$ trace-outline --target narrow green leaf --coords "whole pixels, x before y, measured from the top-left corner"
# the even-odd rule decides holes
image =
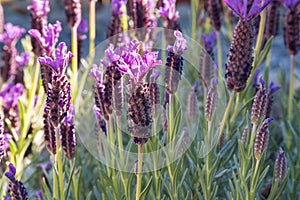
[[[151,176],[151,177],[143,191],[141,193],[139,197],[140,200],[146,199],[145,198],[149,191],[150,190],[153,178],[153,176]]]

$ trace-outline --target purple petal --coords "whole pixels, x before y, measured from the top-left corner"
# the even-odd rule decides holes
[[[179,18],[179,14],[177,10],[176,12],[176,0],[163,0],[163,7],[161,7],[159,8],[159,12],[160,16],[161,16],[173,21],[177,20]]]
[[[25,29],[24,29],[19,26],[14,26],[14,25],[10,23],[6,23],[4,26],[4,32],[0,34],[0,42],[7,43],[5,44],[10,44],[14,41],[19,39],[25,32]]]
[[[254,2],[253,2],[251,7],[246,17],[248,19],[252,19],[264,9],[272,0],[254,0]]]
[[[13,182],[15,181],[15,178],[16,170],[13,164],[11,162],[8,166],[8,172],[5,173],[5,176]]]
[[[175,30],[174,35],[176,38],[175,42],[173,46],[169,46],[168,49],[168,51],[170,51],[178,55],[182,55],[183,53],[187,48],[186,40],[183,37],[181,32],[180,31],[176,31]]]
[[[274,84],[272,81],[269,86],[269,94],[272,95],[282,87],[279,86],[274,86]]]
[[[300,0],[282,0],[282,1],[285,5],[287,7],[292,10],[293,9],[297,9],[297,6],[300,2]]]
[[[23,67],[28,65],[30,57],[30,54],[26,52],[25,52],[21,53],[22,54],[16,56],[16,62],[19,67]]]
[[[121,9],[122,9],[122,6],[126,5],[127,1],[128,0],[112,0],[111,5],[112,3],[112,12],[113,14],[122,15],[123,13]]]
[[[202,37],[204,41],[205,49],[213,49],[215,45],[216,34],[213,30],[213,32],[211,32],[208,36],[204,34],[202,34]]]
[[[49,12],[50,11],[49,2],[48,0],[32,0],[32,5],[31,5],[26,8],[30,11],[32,11],[31,13],[36,17],[43,17],[41,18],[47,17],[47,15]]]
[[[244,18],[246,15],[247,6],[248,2],[247,0],[223,0],[226,5],[231,8],[234,13],[238,16]]]
[[[95,105],[94,104],[93,111],[95,115],[98,120],[101,119],[100,109]]]
[[[154,69],[153,68],[150,78],[152,82],[158,81],[157,80],[160,75],[161,75],[161,71]]]
[[[78,34],[81,35],[88,32],[89,26],[88,21],[87,20],[82,18],[80,23],[77,29]]]

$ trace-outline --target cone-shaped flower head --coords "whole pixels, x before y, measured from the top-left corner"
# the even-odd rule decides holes
[[[261,126],[259,128],[256,135],[254,146],[254,154],[256,159],[259,160],[261,157],[263,153],[264,153],[268,146],[269,138],[269,123],[274,120],[271,118],[267,118],[269,119],[265,119]]]
[[[19,181],[15,178],[16,172],[16,170],[14,166],[10,163],[8,166],[8,172],[5,173],[5,175],[10,181],[9,186],[10,196],[12,200],[27,200],[28,198],[28,194],[26,190],[26,189],[21,181]]]
[[[157,116],[159,112],[160,108],[160,94],[159,87],[157,83],[157,80],[161,73],[159,70],[153,69],[152,68],[152,73],[150,77],[150,89],[149,87],[150,93],[150,98],[151,108],[152,116],[153,118]]]
[[[255,124],[259,123],[260,120],[264,117],[266,113],[267,101],[268,100],[267,97],[266,91],[264,86],[264,82],[262,78],[260,78],[260,85],[256,93],[252,107],[251,118],[252,123]]]
[[[209,55],[213,57],[213,50],[215,46],[216,34],[215,32],[212,32],[208,35],[202,34],[203,42],[204,40],[204,45],[205,49]]]
[[[247,8],[248,4],[248,0],[223,0],[233,11],[240,19],[234,30],[233,37],[231,44],[227,62],[225,65],[226,71],[225,77],[226,79],[226,85],[229,90],[233,90],[237,92],[241,91],[246,87],[246,83],[252,69],[252,65],[253,57],[252,57],[254,37],[254,28],[251,20],[259,14],[272,0],[254,0],[250,8]]]
[[[297,54],[299,50],[300,40],[299,31],[300,33],[299,20],[299,13],[297,9],[298,5],[300,2],[300,0],[283,0],[283,2],[289,10],[288,11],[286,15],[284,29],[284,42],[289,54],[291,55],[295,55]]]
[[[274,178],[277,179],[283,180],[285,177],[287,173],[287,163],[285,155],[285,153],[282,148],[280,148],[277,156],[275,161],[274,172]]]
[[[218,100],[218,91],[217,89],[218,79],[214,79],[212,82],[211,86],[208,92],[205,107],[205,116],[207,121],[211,121],[212,119],[212,117],[215,112],[217,106]]]
[[[210,19],[210,23],[211,23],[213,27],[216,31],[220,31],[221,27],[221,14],[222,10],[221,5],[221,1],[219,0],[207,0],[206,2],[205,0],[205,4],[206,12],[207,12]]]
[[[183,62],[183,58],[182,56],[184,51],[187,50],[187,46],[186,41],[183,37],[181,32],[175,30],[174,35],[176,38],[175,42],[173,46],[168,46],[168,55],[165,70],[165,83],[167,91],[172,94],[175,93],[178,87],[179,81],[181,78]]]
[[[50,12],[49,1],[50,0],[32,0],[32,5],[28,6],[27,9],[32,12],[30,13],[34,16],[32,17],[47,18],[47,14]]]
[[[47,56],[38,58],[41,65],[45,65],[51,68],[53,72],[53,77],[52,82],[48,84],[48,89],[47,94],[46,105],[44,111],[44,134],[47,145],[48,150],[54,154],[56,153],[56,146],[55,127],[58,127],[63,121],[67,115],[70,105],[71,96],[70,95],[70,84],[66,77],[65,73],[68,63],[72,56],[71,52],[67,52],[67,46],[63,42],[58,45],[56,52],[56,59]]]
[[[162,2],[163,6],[159,8],[159,12],[160,16],[166,19],[166,20],[170,20],[175,21],[179,18],[179,13],[180,12],[176,11],[176,0],[162,0]]]

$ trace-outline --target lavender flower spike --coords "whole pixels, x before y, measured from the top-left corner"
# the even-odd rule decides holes
[[[259,128],[256,135],[254,146],[254,155],[257,160],[259,160],[267,148],[269,140],[269,123],[274,120],[271,118],[267,118],[269,119],[265,119],[261,126]]]
[[[67,18],[68,23],[71,28],[75,27],[79,27],[78,26],[81,20],[81,5],[80,0],[66,0],[64,1],[65,5],[65,10]]]
[[[75,130],[74,121],[75,114],[74,107],[71,105],[68,113],[61,126],[61,143],[67,159],[71,159],[73,158],[75,154],[76,142],[76,134]]]
[[[14,25],[10,23],[6,23],[4,26],[4,28],[5,32],[1,33],[0,36],[0,42],[5,43],[8,45],[12,45],[12,43],[14,43],[25,33],[25,29],[22,28],[18,26],[14,26]]]
[[[275,162],[274,171],[274,175],[275,179],[279,179],[282,180],[286,177],[287,169],[287,163],[285,155],[285,153],[282,148],[280,148],[277,156]]]
[[[28,198],[28,194],[26,190],[26,189],[21,181],[19,181],[15,178],[16,172],[16,170],[14,166],[10,163],[8,166],[8,169],[9,171],[5,173],[5,176],[10,180],[9,187],[10,195],[11,199],[20,200],[27,200]]]
[[[213,50],[215,46],[216,34],[216,32],[212,31],[214,32],[212,32],[208,35],[202,34],[203,42],[204,40],[204,45],[205,49],[209,55],[213,56]]]
[[[49,1],[50,0],[32,0],[32,5],[28,6],[27,9],[31,11],[31,15],[32,14],[34,18],[47,18],[47,14],[50,12]]]
[[[165,0],[161,1],[163,2],[163,7],[160,7],[159,10],[159,14],[166,19],[170,20],[175,21],[179,18],[179,13],[180,12],[176,11],[176,0]]]
[[[182,54],[187,48],[186,40],[182,36],[181,32],[175,30],[174,35],[176,38],[175,42],[173,46],[168,46],[168,54],[166,66],[165,71],[165,80],[166,88],[169,93],[175,93],[178,87],[179,80],[181,79],[182,70],[183,62]]]

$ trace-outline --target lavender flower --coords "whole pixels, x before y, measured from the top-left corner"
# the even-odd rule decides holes
[[[117,45],[117,44],[122,42],[121,40],[122,38],[118,35],[117,37],[116,35],[123,32],[122,21],[122,17],[123,13],[122,9],[126,4],[127,0],[113,0],[112,3],[112,17],[108,31],[107,36],[112,44]]]
[[[2,116],[0,114],[0,161],[1,163],[3,156],[4,158],[5,153],[4,144],[5,140],[4,142],[4,121]]]
[[[177,21],[178,17],[179,19],[179,14],[177,10],[176,12],[176,0],[162,0],[162,7],[159,8],[159,13],[161,17],[163,24],[164,28],[170,29],[175,31],[176,30],[180,31],[181,33],[181,29],[179,24]],[[175,39],[174,36],[167,33],[166,37],[168,42],[172,44],[173,43]]]
[[[267,148],[269,140],[269,123],[274,120],[271,118],[267,118],[269,119],[265,119],[261,126],[259,128],[256,135],[254,146],[254,154],[256,159],[259,160]]]
[[[19,134],[21,124],[19,116],[18,101],[23,93],[24,87],[23,85],[19,83],[15,84],[11,83],[8,83],[3,86],[1,93],[0,91],[0,100],[1,98],[3,102],[3,106],[4,118],[5,118],[9,119],[12,125],[12,128]],[[11,133],[10,129],[7,127],[5,127],[4,132],[7,133]]]
[[[9,80],[16,82],[17,82],[16,78],[19,72],[22,73],[22,69],[18,65],[16,61],[16,60],[18,53],[16,47],[16,43],[25,32],[25,29],[22,28],[18,26],[14,26],[13,24],[9,23],[8,23],[4,25],[5,32],[4,30],[4,32],[0,34],[0,42],[4,43],[4,45],[2,49],[3,50],[2,59],[3,63],[1,69],[1,71],[2,81],[5,82]],[[19,82],[23,82],[23,80],[19,81]]]
[[[75,27],[79,27],[78,26],[81,20],[81,5],[80,0],[65,0],[64,2],[65,6],[65,10],[67,18],[68,23],[71,28]]]
[[[44,124],[45,138],[47,145],[48,150],[54,154],[56,153],[56,149],[55,128],[59,126],[63,121],[67,115],[70,107],[70,102],[71,98],[70,93],[70,84],[67,78],[65,73],[68,63],[72,56],[71,52],[68,52],[65,43],[61,42],[58,46],[56,50],[56,59],[54,60],[50,57],[47,56],[38,58],[41,65],[45,65],[51,68],[53,72],[53,76],[52,81],[48,86],[46,105],[44,111]]]
[[[31,29],[33,29],[38,30],[42,35],[43,26],[48,23],[48,19],[47,16],[50,11],[49,2],[49,0],[32,0],[32,5],[31,5],[26,8],[30,11],[31,11]],[[43,54],[43,49],[39,42],[38,42],[36,38],[32,37],[31,36],[31,41],[34,54],[37,56],[42,56]]]
[[[71,105],[69,109],[68,113],[63,122],[61,125],[61,143],[67,159],[71,159],[73,158],[75,154],[76,142],[76,135],[74,123],[74,118],[75,114],[74,107]]]
[[[277,156],[275,161],[274,170],[274,178],[277,179],[283,180],[286,176],[287,170],[287,163],[285,155],[285,153],[282,148],[280,148]]]
[[[262,78],[260,80],[260,85],[257,92],[256,93],[252,107],[251,116],[251,120],[253,124],[255,124],[259,123],[260,120],[264,117],[266,113],[267,101],[267,96],[266,91],[264,87],[264,82]]]
[[[222,10],[221,5],[221,1],[219,0],[208,0],[206,1],[205,2],[205,8],[207,13],[210,20],[211,25],[213,26],[216,31],[220,31],[221,27],[221,14]]]
[[[9,171],[5,173],[5,176],[10,180],[9,187],[10,195],[11,199],[16,200],[26,200],[28,199],[28,195],[26,189],[21,181],[19,181],[15,178],[16,172],[16,170],[14,166],[10,163],[8,166],[8,169]]]
[[[288,11],[286,15],[285,21],[284,32],[284,39],[285,45],[288,50],[288,53],[291,55],[295,55],[298,53],[299,49],[300,38],[299,34],[300,30],[299,25],[299,19],[297,7],[299,5],[300,1],[300,0],[283,0],[283,2],[289,10]]]
[[[252,69],[252,63],[253,59],[252,55],[253,51],[254,33],[254,28],[252,22],[253,18],[257,16],[272,0],[266,0],[262,2],[261,0],[254,0],[252,6],[247,10],[248,1],[232,0],[223,0],[233,11],[239,18],[239,22],[235,28],[228,58],[226,65],[225,63],[226,71],[225,77],[226,79],[226,85],[228,89],[238,92],[242,91],[246,87],[246,83]]]
[[[178,87],[179,80],[181,79],[183,60],[182,55],[183,53],[187,48],[186,40],[182,36],[181,32],[175,30],[174,35],[176,38],[176,40],[173,46],[168,46],[168,54],[165,71],[165,83],[167,91],[171,94],[175,93]]]
[[[218,80],[216,79],[212,81],[211,87],[208,92],[205,107],[205,116],[207,121],[211,121],[216,109],[218,100],[218,95],[217,86]]]
[[[244,146],[246,146],[248,139],[248,135],[249,131],[248,126],[246,126],[242,134],[241,141],[242,142]]]
[[[210,87],[210,84],[213,77],[215,76],[216,70],[214,66],[215,66],[215,64],[213,60],[214,58],[213,50],[215,46],[216,33],[215,32],[211,32],[207,37],[205,34],[202,34],[203,42],[204,40],[204,45],[206,52],[201,55],[200,64],[200,78],[201,82],[205,89],[204,93],[206,94],[206,89]]]
[[[271,115],[272,106],[274,101],[273,98],[274,93],[280,89],[282,87],[278,86],[274,86],[274,84],[272,81],[269,86],[268,94],[267,95],[267,99],[266,114],[266,118],[269,118]]]

